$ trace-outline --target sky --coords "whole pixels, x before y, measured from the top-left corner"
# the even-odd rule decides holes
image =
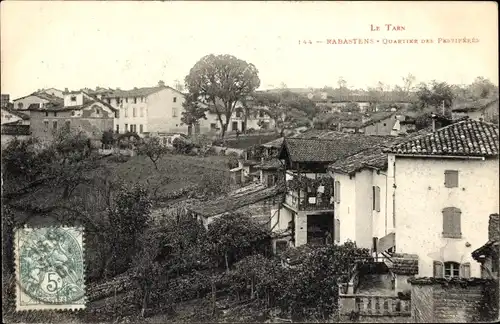
[[[336,87],[341,76],[350,88],[364,88],[375,85],[380,81],[391,85],[402,84],[402,78],[410,73],[417,77],[417,82],[435,80],[456,84],[469,84],[478,76],[483,76],[498,84],[498,11],[496,2],[263,2],[209,2],[61,1],[2,1],[0,5],[1,57],[1,92],[10,94],[12,99],[26,95],[39,89],[52,87],[72,90],[96,86],[126,89],[156,85],[160,79],[173,87],[175,80],[183,81],[192,66],[202,57],[209,54],[230,54],[255,65],[259,71],[262,89],[278,87],[283,83],[290,87]],[[373,44],[339,44],[338,39],[372,39]],[[477,40],[473,43],[439,43],[439,38],[448,39],[455,38]],[[415,39],[418,43],[400,44],[383,44],[390,40],[406,40]],[[387,31],[386,24],[404,27],[404,30]],[[335,39],[337,44],[327,44],[327,39]],[[434,43],[421,43],[429,38]]]

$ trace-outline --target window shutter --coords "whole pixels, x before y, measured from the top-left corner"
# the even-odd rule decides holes
[[[465,278],[470,278],[470,263],[464,263],[460,266],[461,268],[461,272],[460,277]]]
[[[375,210],[376,208],[376,203],[375,194],[376,196],[375,190],[375,186],[372,186],[372,210]]]
[[[340,203],[341,197],[341,186],[340,182],[337,181],[337,202]]]
[[[458,187],[458,171],[454,170],[445,170],[445,187],[450,188]]]
[[[457,238],[461,238],[461,213],[460,209],[453,207],[448,207],[443,209],[443,233],[444,237]]]
[[[340,221],[339,219],[335,219],[334,237],[335,241],[336,242],[340,242]]]
[[[375,187],[375,203],[376,211],[379,212],[380,212],[380,187],[376,186],[378,187]]]
[[[434,261],[433,264],[434,273],[434,277],[439,278],[443,278],[444,276],[444,264],[440,261]]]

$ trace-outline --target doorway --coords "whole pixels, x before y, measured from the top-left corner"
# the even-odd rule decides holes
[[[333,213],[320,213],[322,214],[307,215],[307,244],[315,245],[319,245],[332,244],[334,237],[334,217]]]

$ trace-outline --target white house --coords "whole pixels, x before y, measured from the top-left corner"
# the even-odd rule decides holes
[[[139,134],[148,133],[188,133],[188,126],[181,122],[184,98],[183,94],[177,90],[167,86],[161,81],[154,87],[136,88],[129,90],[112,90],[104,91],[100,90],[95,94],[101,99],[120,111],[119,116],[115,121],[115,132],[119,133],[134,132]]]
[[[479,263],[473,260],[471,252],[483,245],[487,237],[488,229],[488,215],[499,212],[499,167],[498,163],[499,139],[498,125],[472,120],[464,120],[439,129],[431,134],[415,137],[401,144],[396,145],[389,150],[386,188],[388,201],[392,201],[393,207],[392,211],[388,211],[388,227],[387,231],[391,234],[381,239],[380,250],[385,250],[418,255],[418,277],[456,277],[480,277],[481,271]],[[395,232],[390,233],[392,225]]]

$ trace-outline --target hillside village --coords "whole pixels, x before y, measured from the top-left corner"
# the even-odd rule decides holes
[[[130,321],[164,322],[193,321],[239,321],[262,322],[323,321],[464,322],[497,320],[500,306],[499,236],[499,171],[498,90],[480,77],[470,88],[483,86],[481,95],[459,95],[465,89],[454,89],[441,82],[406,90],[350,90],[340,83],[338,88],[253,90],[243,93],[230,93],[211,101],[190,90],[190,76],[186,77],[187,90],[171,87],[160,81],[156,86],[126,90],[96,87],[77,90],[42,89],[13,100],[2,93],[2,150],[4,249],[12,246],[10,229],[28,224],[84,224],[86,230],[87,308],[82,313],[17,316],[8,302],[3,307],[13,321],[30,322],[36,320],[73,322]],[[10,263],[4,267],[4,293],[12,293],[15,284]],[[440,92],[444,84],[451,91]]]

